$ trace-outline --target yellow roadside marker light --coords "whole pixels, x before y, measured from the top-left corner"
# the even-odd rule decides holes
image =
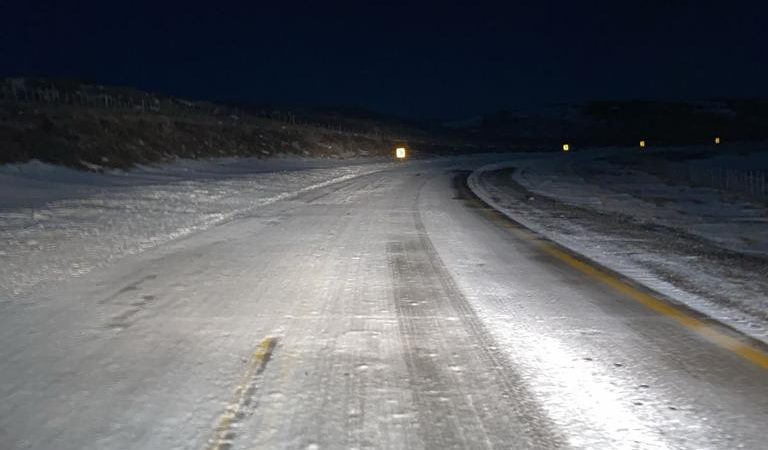
[[[406,157],[406,148],[402,147],[397,147],[396,150],[395,155],[397,159],[405,159]]]
[[[721,141],[720,137],[715,137],[714,139],[714,143],[717,145],[721,143]]]
[[[567,144],[563,144],[562,148],[564,152],[569,152],[570,150],[570,145],[566,143]]]
[[[645,148],[646,146],[646,141],[644,140],[640,140],[639,145],[641,148]]]

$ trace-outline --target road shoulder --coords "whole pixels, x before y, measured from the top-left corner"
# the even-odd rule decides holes
[[[766,267],[762,259],[717,248],[695,238],[666,227],[638,224],[621,217],[603,214],[559,202],[555,199],[532,194],[512,179],[513,167],[507,163],[484,167],[471,174],[467,181],[471,191],[484,202],[514,221],[570,251],[580,255],[642,286],[754,339],[765,343],[768,335],[768,319],[761,300],[767,298],[768,288],[760,275]]]

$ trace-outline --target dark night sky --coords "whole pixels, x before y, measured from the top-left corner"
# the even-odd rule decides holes
[[[108,84],[118,84],[194,98],[251,101],[260,103],[357,106],[414,117],[458,118],[505,108],[526,108],[552,103],[597,99],[679,99],[768,96],[768,9],[762,2],[661,0],[633,1],[510,1],[504,6],[474,2],[303,2],[151,1],[46,2],[0,0],[0,75],[38,75],[83,79]]]

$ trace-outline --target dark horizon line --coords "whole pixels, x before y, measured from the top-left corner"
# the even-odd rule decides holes
[[[448,123],[491,116],[503,113],[532,113],[544,109],[581,106],[592,103],[655,103],[682,104],[704,102],[748,101],[757,102],[768,102],[768,96],[725,96],[669,99],[669,98],[610,97],[540,103],[533,105],[500,108],[483,112],[469,113],[459,116],[444,116],[425,114],[416,114],[398,113],[360,104],[347,104],[279,103],[272,101],[262,101],[254,99],[237,99],[226,96],[187,95],[168,91],[161,88],[152,88],[122,83],[107,83],[85,78],[16,73],[0,75],[0,79],[22,78],[26,79],[77,83],[114,89],[120,88],[131,89],[148,94],[190,101],[217,103],[226,106],[262,108],[279,110],[287,108],[298,109],[349,111],[358,111],[395,119],[433,123]]]

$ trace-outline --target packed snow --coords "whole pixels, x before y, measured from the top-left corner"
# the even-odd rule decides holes
[[[427,160],[394,165],[373,161],[361,166],[303,162],[287,167],[251,161],[194,162],[128,173],[91,174],[32,164],[2,173],[7,186],[28,186],[18,197],[8,193],[4,232],[22,243],[27,229],[42,246],[39,252],[21,252],[1,262],[18,261],[16,274],[38,274],[40,282],[19,286],[18,300],[3,306],[0,321],[0,433],[5,447],[68,450],[115,448],[153,449],[226,447],[241,448],[466,448],[475,446],[525,448],[760,448],[768,409],[768,392],[763,369],[634,303],[617,301],[616,294],[544,257],[539,248],[489,219],[460,185],[464,171],[502,159],[490,158]],[[154,236],[166,244],[79,276],[48,284],[40,265],[48,260],[62,268],[77,253],[91,267],[103,263],[121,237],[134,246]],[[596,237],[586,218],[573,214],[574,234]],[[208,227],[208,220],[219,225],[171,242],[173,230]],[[488,172],[503,177],[484,181],[510,181],[509,172]],[[290,197],[334,180],[346,181]],[[60,181],[33,189],[36,179]],[[264,342],[276,343],[265,356]]]
[[[362,159],[353,163],[334,160],[290,158],[270,160],[232,159],[185,161],[153,167],[141,167],[133,171],[89,172],[50,165],[35,161],[23,164],[0,166],[0,302],[14,301],[39,284],[81,275],[108,262],[145,250],[221,223],[265,205],[326,185],[389,168],[392,163],[379,159]]]

